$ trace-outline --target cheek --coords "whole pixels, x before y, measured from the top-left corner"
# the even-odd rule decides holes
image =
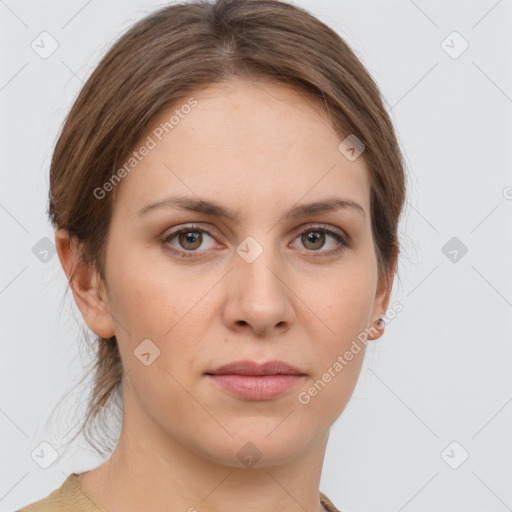
[[[368,320],[372,311],[376,288],[375,277],[370,267],[360,271],[352,270],[341,273],[339,278],[331,278],[323,282],[324,286],[317,286],[315,295],[303,289],[303,296],[308,297],[307,304],[317,318],[313,325],[325,332],[324,338],[328,339],[327,346],[335,346],[339,349],[350,338],[357,335],[367,327]]]
[[[350,276],[331,281],[328,288],[324,288],[323,292],[310,297],[309,306],[317,315],[310,325],[309,339],[311,340],[310,353],[315,354],[316,364],[312,386],[302,389],[307,392],[304,401],[310,400],[314,407],[322,403],[325,409],[318,409],[318,414],[335,417],[344,408],[350,397],[357,382],[363,362],[366,346],[363,338],[373,306],[375,286],[371,270],[367,269],[367,272],[355,273]]]
[[[126,413],[132,416],[134,422],[142,410],[153,424],[174,437],[184,438],[191,435],[200,418],[204,422],[204,413],[193,398],[195,393],[190,390],[185,376],[179,374],[167,365],[170,359],[180,358],[174,351],[169,355],[170,349],[163,346],[160,355],[150,366],[144,366],[126,351],[123,356],[127,355],[131,361],[127,368],[129,382],[124,396]],[[180,361],[181,365],[187,365],[185,361]],[[147,419],[141,420],[147,425]]]
[[[299,407],[303,408],[304,418],[308,423],[312,423],[313,430],[317,429],[324,425],[331,425],[336,420],[346,407],[352,395],[360,374],[365,350],[364,345],[357,355],[353,355],[351,360],[342,364],[335,357],[319,371],[308,385],[303,387],[297,397]]]
[[[125,250],[122,258],[113,253],[110,266],[107,271],[109,278],[109,300],[111,297],[110,309],[114,318],[120,325],[120,334],[123,338],[128,332],[134,343],[138,339],[151,338],[158,339],[171,328],[186,312],[186,305],[190,303],[189,296],[193,296],[194,287],[185,286],[183,279],[171,265],[148,260],[141,251],[133,251]]]
[[[167,394],[179,391],[172,375],[184,383],[189,377],[187,372],[196,372],[198,354],[208,316],[208,301],[199,301],[212,285],[204,286],[198,282],[196,287],[191,279],[186,280],[175,271],[162,269],[155,266],[137,273],[134,266],[130,268],[127,258],[124,270],[120,265],[112,274],[113,281],[111,313],[117,324],[116,333],[122,357],[127,370],[133,373],[132,380],[141,386],[140,396],[149,396],[161,393]],[[155,360],[146,368],[136,356],[147,344],[148,358]]]
[[[325,323],[330,329],[325,328],[323,324],[316,322],[315,332],[310,332],[309,336],[311,341],[310,354],[315,362],[314,373],[308,383],[299,391],[303,392],[297,397],[299,403],[303,405],[309,418],[316,417],[320,424],[334,422],[344,409],[349,401],[359,378],[366,350],[366,344],[361,336],[365,329],[372,304],[371,296],[367,295],[351,296],[338,294],[325,304],[324,313]]]

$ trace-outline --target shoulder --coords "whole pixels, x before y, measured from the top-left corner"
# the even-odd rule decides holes
[[[320,493],[320,499],[321,503],[327,512],[345,512],[341,510],[335,507],[335,506],[329,499],[326,495],[321,492]]]
[[[75,473],[71,473],[59,488],[56,489],[43,499],[28,505],[14,512],[67,512],[72,509],[75,512],[105,512],[87,492],[81,485]]]
[[[64,505],[61,499],[61,487],[56,489],[44,498],[38,501],[19,509],[14,512],[59,512],[64,509]]]

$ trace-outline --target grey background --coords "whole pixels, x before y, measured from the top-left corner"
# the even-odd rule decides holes
[[[390,109],[406,159],[409,187],[405,216],[401,226],[402,258],[391,302],[399,301],[404,309],[387,325],[384,337],[370,345],[352,400],[332,428],[320,487],[338,507],[348,512],[497,511],[512,510],[512,345],[511,341],[512,300],[512,68],[512,1],[302,0],[297,2],[344,36],[376,80]],[[9,512],[50,494],[71,471],[81,472],[102,462],[82,441],[44,470],[31,457],[45,440],[60,451],[62,438],[76,419],[74,406],[86,399],[87,379],[81,382],[88,359],[81,343],[81,318],[70,293],[64,298],[66,281],[56,254],[45,252],[44,237],[54,238],[45,214],[49,163],[60,126],[80,88],[111,43],[133,23],[161,3],[149,1],[50,1],[0,0],[1,52],[0,87],[1,124],[0,255],[0,511]],[[51,439],[45,423],[52,408],[75,383],[80,384],[56,420],[60,422]],[[56,51],[44,60],[30,46],[45,30],[59,43]],[[467,246],[467,253],[455,260],[442,248],[455,236],[455,247]],[[452,32],[457,31],[470,46],[454,58],[462,45]],[[469,458],[455,470],[460,457],[467,452]]]

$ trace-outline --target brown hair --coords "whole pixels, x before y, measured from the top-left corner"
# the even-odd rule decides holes
[[[118,39],[102,59],[83,87],[65,120],[52,157],[50,172],[50,198],[48,212],[53,228],[64,228],[81,242],[84,262],[94,265],[105,282],[104,252],[115,195],[109,194],[99,201],[93,192],[109,180],[121,162],[125,162],[138,141],[155,117],[199,89],[217,82],[236,78],[274,80],[304,92],[324,105],[332,120],[333,128],[343,138],[353,133],[365,146],[363,156],[368,166],[371,184],[370,197],[372,231],[380,276],[393,281],[399,249],[397,227],[405,197],[405,177],[403,160],[390,118],[385,109],[377,86],[355,54],[339,35],[306,11],[296,6],[277,0],[197,0],[163,7],[140,20]],[[105,408],[116,399],[118,404],[122,388],[123,366],[114,335],[97,343],[94,367],[94,384],[81,431],[92,446],[101,454],[89,433],[94,422]]]

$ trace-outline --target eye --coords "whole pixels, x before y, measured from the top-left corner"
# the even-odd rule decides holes
[[[215,240],[209,232],[195,225],[189,225],[165,235],[162,241],[163,248],[170,253],[180,256],[184,258],[195,257],[204,250],[213,248],[216,244]],[[327,225],[313,225],[301,231],[295,239],[299,239],[304,248],[310,253],[320,253],[312,255],[315,257],[320,256],[327,256],[335,254],[345,249],[349,245],[341,234],[336,231],[329,229]],[[327,247],[327,250],[319,250],[324,248]]]
[[[336,231],[329,229],[324,225],[318,225],[314,226],[311,226],[301,231],[295,240],[300,239],[301,244],[309,251],[321,253],[323,255],[332,255],[346,248],[348,244],[342,235]],[[326,247],[327,245],[327,250],[320,251],[319,249]],[[329,243],[329,236],[331,239],[331,243]]]
[[[210,242],[202,249],[209,249],[215,246],[215,242],[213,238],[207,231],[194,226],[189,226],[175,231],[166,236],[162,241],[165,249],[174,254],[177,254],[185,258],[194,256],[193,252],[203,252],[197,250],[205,241]],[[179,249],[171,243],[174,238],[179,246]],[[205,239],[205,234],[210,240]]]

